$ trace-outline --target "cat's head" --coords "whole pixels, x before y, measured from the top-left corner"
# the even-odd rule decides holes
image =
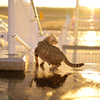
[[[58,42],[54,35],[52,33],[51,35],[44,39],[44,41],[50,43],[48,44],[54,45],[58,43]]]

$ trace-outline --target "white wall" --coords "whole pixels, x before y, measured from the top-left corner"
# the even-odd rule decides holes
[[[24,2],[24,0],[15,0],[15,33],[19,35],[18,36],[26,42],[31,48],[35,49],[36,46],[38,41],[38,27],[36,22],[31,22],[31,20],[34,20],[35,16],[34,18],[34,13],[32,7],[31,8],[31,3]]]

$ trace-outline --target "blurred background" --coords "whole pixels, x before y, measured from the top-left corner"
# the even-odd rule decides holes
[[[68,59],[73,62],[77,62],[94,63],[100,63],[100,40],[100,11],[99,0],[54,0],[33,0],[34,2],[34,4],[37,10],[38,15],[43,32],[43,35],[38,37],[41,39],[53,33],[57,38],[59,42],[58,46],[64,51],[67,56]],[[8,17],[8,0],[0,0],[0,33],[6,33],[8,32],[7,28],[8,22],[7,23]],[[0,42],[1,40],[1,51],[7,48],[7,40],[3,36],[1,34]],[[23,6],[22,6],[26,12],[26,16],[28,12],[25,8],[28,3],[30,3],[30,0],[21,0],[24,4]],[[20,11],[18,3],[17,6],[17,10]],[[2,20],[5,20],[5,22],[2,22]],[[14,0],[18,2],[19,0]],[[17,17],[20,18],[21,16]]]

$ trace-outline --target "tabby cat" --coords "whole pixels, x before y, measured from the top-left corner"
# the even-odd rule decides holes
[[[50,65],[51,63],[52,67],[49,69],[52,70],[57,69],[61,64],[62,60],[63,61],[68,65],[75,68],[80,67],[84,65],[84,63],[75,64],[68,61],[68,60],[63,52],[57,47],[52,44],[57,44],[58,43],[55,37],[51,34],[51,35],[46,38],[42,41],[39,42],[38,45],[35,50],[35,54],[36,66],[36,71],[37,71],[39,66],[38,61],[38,56],[44,61],[40,64],[40,68],[41,66],[42,70],[46,70],[44,68],[44,62],[46,62]]]

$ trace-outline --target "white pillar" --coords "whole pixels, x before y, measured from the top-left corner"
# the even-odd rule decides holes
[[[78,10],[79,4],[79,0],[76,0],[76,16],[75,29],[75,45],[74,43],[75,46],[78,45]],[[73,53],[73,62],[76,63],[77,61],[77,50],[75,49]]]
[[[15,26],[14,28],[15,23],[13,22],[15,22],[14,11],[14,0],[8,0],[8,51],[9,57],[13,57],[14,55],[13,56],[14,52],[14,38],[13,37],[15,33]]]

